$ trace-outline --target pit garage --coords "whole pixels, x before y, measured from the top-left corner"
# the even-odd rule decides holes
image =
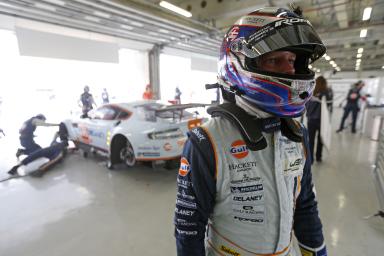
[[[239,17],[263,7],[300,8],[319,35],[327,49],[326,55],[308,66],[316,77],[325,76],[334,98],[327,102],[333,109],[329,116],[328,141],[324,141],[323,160],[312,163],[312,173],[328,255],[380,255],[383,250],[384,172],[380,162],[384,137],[384,38],[384,3],[379,1],[336,0],[296,1],[215,0],[209,1],[175,0],[166,1],[144,0],[0,0],[0,153],[0,255],[14,256],[75,255],[177,255],[174,220],[179,175],[188,173],[188,165],[180,158],[190,131],[212,119],[207,110],[224,102],[222,92],[217,86],[220,47],[224,36]],[[350,132],[353,120],[347,119],[344,131],[337,133],[351,86],[359,81],[365,82],[355,132]],[[292,256],[301,255],[297,239],[292,235]],[[249,148],[235,143],[233,155],[243,155]],[[242,255],[231,249],[225,248],[213,255]],[[28,152],[31,142],[24,139],[27,133],[40,148]],[[296,117],[297,122],[308,123],[306,118]]]

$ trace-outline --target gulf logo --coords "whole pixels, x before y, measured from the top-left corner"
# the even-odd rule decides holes
[[[187,175],[190,169],[190,166],[188,160],[186,158],[182,157],[180,161],[179,174],[179,175],[184,177],[185,176]]]
[[[231,145],[230,151],[232,155],[233,156],[238,159],[241,159],[247,156],[249,152],[248,151],[247,147],[244,141],[242,140],[235,140]]]

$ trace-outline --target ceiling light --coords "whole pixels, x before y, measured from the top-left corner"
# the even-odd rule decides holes
[[[330,63],[331,65],[335,64],[335,61],[331,60]]]
[[[84,16],[85,19],[90,21],[99,22],[100,22],[100,19],[96,17],[90,16]]]
[[[359,53],[363,53],[364,49],[365,48],[358,48],[357,52]]]
[[[312,65],[308,65],[308,68],[312,69]]]
[[[328,62],[331,58],[329,56],[326,56],[325,58]]]
[[[65,2],[61,0],[46,0],[44,1],[49,2],[55,4],[61,5],[65,5]]]
[[[129,30],[133,30],[133,27],[126,25],[122,24],[124,25],[121,25],[121,29],[122,28]]]
[[[382,66],[382,69],[384,69],[384,66]]]
[[[360,32],[360,37],[362,38],[366,37],[367,33],[367,29],[362,29]]]
[[[162,7],[179,14],[189,18],[190,17],[192,17],[192,14],[189,12],[181,8],[170,3],[166,1],[162,1],[158,4]]]
[[[360,54],[359,52],[356,56],[356,58],[361,58],[362,56],[361,52]]]
[[[97,16],[105,17],[106,18],[110,18],[111,16],[112,15],[103,12],[95,11],[94,10],[94,14]]]
[[[168,33],[170,32],[168,30],[162,29],[157,30],[161,33],[169,34]]]
[[[37,3],[35,3],[35,5],[38,9],[39,8],[52,11],[56,11],[56,8],[53,7],[49,5]]]
[[[367,7],[364,9],[363,16],[362,20],[364,21],[369,20],[371,15],[372,7]]]
[[[321,57],[325,58],[329,55],[325,54]]]
[[[144,26],[142,23],[134,21],[133,21],[129,23],[133,25],[135,26],[142,27]]]
[[[360,63],[361,61],[361,59],[358,59],[355,61]]]

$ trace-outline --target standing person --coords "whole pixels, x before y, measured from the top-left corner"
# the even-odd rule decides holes
[[[177,250],[177,256],[191,255],[195,256],[212,255],[277,255],[282,256],[295,255],[292,248],[292,234],[296,236],[303,255],[320,256],[327,255],[312,179],[310,159],[307,155],[308,143],[306,129],[292,118],[302,115],[305,110],[305,104],[311,97],[314,85],[314,73],[308,68],[308,64],[320,58],[326,51],[325,47],[309,22],[296,13],[286,9],[273,7],[260,9],[240,18],[229,30],[223,40],[220,52],[218,81],[225,103],[208,109],[213,118],[202,126],[192,129],[183,149],[177,181],[177,195],[174,221]]]
[[[101,95],[103,103],[104,104],[110,103],[109,102],[109,95],[106,89],[107,88],[103,88],[102,95]]]
[[[307,102],[306,107],[307,124],[309,140],[311,158],[312,164],[314,161],[314,147],[316,134],[317,132],[317,138],[316,159],[317,163],[322,161],[322,152],[323,144],[321,138],[320,130],[321,124],[321,103],[322,97],[328,97],[328,93],[327,82],[323,75],[316,78],[316,83],[312,98]]]
[[[96,106],[94,99],[91,93],[89,93],[90,89],[89,90],[89,86],[86,85],[84,88],[84,92],[81,94],[80,99],[82,109],[82,113],[83,113],[81,117],[84,118],[88,117],[88,112],[92,109],[94,104]]]
[[[153,97],[152,88],[150,84],[147,84],[144,92],[142,97],[144,98],[142,99],[149,100],[153,99]]]
[[[41,147],[41,146],[37,144],[34,140],[35,134],[34,136],[35,129],[36,131],[37,126],[58,126],[58,124],[50,123],[46,123],[46,118],[43,114],[39,114],[33,117],[32,117],[25,121],[19,131],[20,136],[19,137],[21,146],[25,147],[23,148],[25,149],[20,149],[20,148],[17,150],[16,157],[18,157],[23,154],[28,155],[42,148]]]
[[[181,104],[181,95],[182,93],[178,86],[177,86],[175,90],[175,95],[174,100],[175,98],[175,104]]]
[[[338,133],[342,131],[344,129],[344,125],[345,121],[348,117],[350,112],[352,112],[352,125],[351,129],[352,133],[356,133],[356,123],[357,117],[359,110],[359,100],[361,97],[360,93],[361,89],[365,86],[364,82],[360,80],[355,84],[353,86],[349,91],[346,98],[347,102],[346,106],[344,107],[344,111],[341,122],[339,128],[336,132]]]

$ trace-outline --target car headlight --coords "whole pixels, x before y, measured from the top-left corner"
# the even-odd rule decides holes
[[[178,128],[174,128],[176,129],[172,129],[161,131],[150,133],[148,135],[149,138],[152,139],[158,139],[158,140],[162,139],[166,139],[179,138],[184,137],[184,135],[182,131]]]

